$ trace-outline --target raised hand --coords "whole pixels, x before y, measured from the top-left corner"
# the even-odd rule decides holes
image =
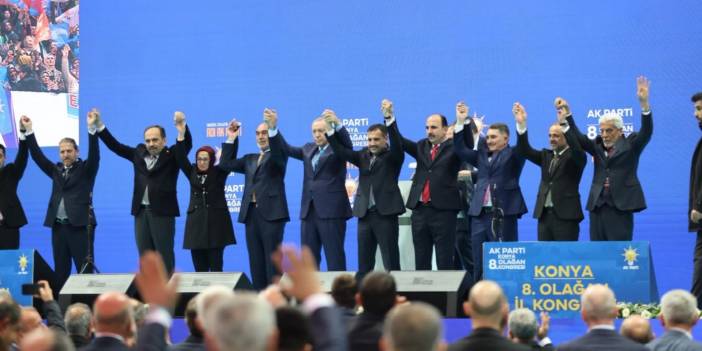
[[[179,135],[185,135],[186,126],[185,124],[186,118],[184,113],[180,111],[176,111],[174,114],[174,124],[176,128],[178,131]]]
[[[389,119],[394,117],[393,106],[393,102],[387,99],[383,99],[381,102],[381,111],[385,119]]]
[[[568,102],[564,99],[560,97],[557,97],[554,101],[554,108],[555,106],[557,112],[557,116],[559,123],[562,123],[571,113]]]
[[[650,82],[647,78],[643,76],[639,76],[637,79],[637,96],[639,100],[642,111],[650,111],[649,98],[649,90]]]
[[[690,214],[690,218],[693,223],[699,223],[702,218],[702,212],[700,212],[696,210],[693,209]]]
[[[309,296],[322,292],[321,284],[317,272],[317,268],[313,254],[308,247],[303,247],[302,251],[298,252],[297,248],[282,246],[273,255],[273,261],[280,270],[288,275],[292,284],[291,286],[285,289],[288,294],[296,298],[300,301],[304,301]]]
[[[276,110],[267,108],[265,108],[263,112],[263,117],[264,123],[266,123],[269,129],[276,129],[277,125],[277,121],[278,119]]]
[[[20,119],[21,129],[22,129],[26,132],[30,132],[33,130],[32,126],[32,122],[30,118],[26,116],[23,115]]]
[[[464,101],[461,101],[456,104],[456,124],[461,125],[463,125],[468,117],[469,108],[465,103]]]
[[[329,109],[325,109],[322,113],[322,117],[324,118],[325,122],[332,127],[335,127],[341,125],[342,123],[341,121],[333,110]]]
[[[159,306],[165,308],[170,308],[174,306],[178,299],[177,287],[179,279],[179,275],[173,275],[169,282],[165,266],[160,255],[153,251],[147,251],[141,256],[139,272],[136,275],[135,280],[139,293],[145,303]]]
[[[96,109],[98,108],[93,108],[88,112],[87,119],[87,123],[89,127],[97,128],[100,123],[101,123],[99,110]]]
[[[548,336],[548,332],[550,328],[550,317],[548,313],[546,312],[541,312],[540,316],[540,320],[541,320],[540,326],[537,332],[537,337],[539,340],[543,339]]]
[[[227,128],[227,136],[228,140],[235,140],[240,134],[241,128],[241,123],[239,122],[235,119],[233,119],[229,124]]]
[[[512,112],[515,118],[516,123],[522,126],[526,124],[527,116],[524,106],[519,103],[520,102],[515,102],[513,105]]]

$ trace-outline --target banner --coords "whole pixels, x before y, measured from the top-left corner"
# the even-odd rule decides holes
[[[524,242],[496,243],[484,244],[484,278],[495,281],[502,286],[511,308],[528,308],[537,313],[544,311],[557,318],[577,318],[580,312],[580,296],[590,284],[606,284],[614,291],[618,302],[646,303],[658,301],[658,291],[648,242]]]

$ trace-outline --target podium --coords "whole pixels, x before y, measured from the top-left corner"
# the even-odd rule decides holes
[[[20,250],[0,250],[0,289],[7,289],[17,303],[23,306],[29,306],[33,304],[32,296],[22,295],[22,285],[35,283],[40,280],[47,280],[54,289],[55,285],[55,275],[53,271],[42,257],[37,250],[31,249],[22,249]]]
[[[544,311],[557,318],[578,318],[580,311],[580,296],[588,285],[595,284],[606,284],[613,290],[618,302],[649,303],[658,301],[658,292],[649,242],[634,241],[632,242],[533,242],[485,243],[483,247],[483,260],[484,278],[495,281],[503,288],[511,308],[527,307],[537,313]]]

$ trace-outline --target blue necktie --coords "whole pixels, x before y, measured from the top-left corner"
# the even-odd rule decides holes
[[[312,158],[311,163],[312,163],[313,171],[316,171],[317,166],[322,152],[324,151],[318,147],[315,153]]]

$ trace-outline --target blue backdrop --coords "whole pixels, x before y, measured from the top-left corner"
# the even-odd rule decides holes
[[[300,144],[311,140],[310,121],[325,108],[332,108],[343,118],[368,118],[371,123],[380,120],[379,103],[384,97],[394,100],[399,126],[405,135],[418,140],[423,134],[424,118],[437,111],[452,118],[455,103],[462,99],[488,122],[501,121],[514,125],[510,110],[514,100],[527,106],[533,146],[547,146],[547,128],[555,117],[551,102],[558,95],[568,99],[581,129],[597,122],[595,116],[604,109],[629,109],[624,120],[639,128],[639,112],[635,92],[635,76],[645,74],[651,81],[651,100],[655,123],[653,138],[643,154],[639,171],[649,208],[635,217],[635,240],[650,240],[661,291],[690,285],[694,235],[686,232],[687,195],[691,152],[700,134],[693,116],[689,95],[702,89],[701,47],[697,42],[702,26],[695,11],[698,1],[525,1],[304,1],[129,1],[82,1],[81,13],[81,140],[88,140],[83,117],[93,105],[101,109],[106,124],[123,143],[138,144],[145,126],[156,122],[167,126],[169,144],[174,142],[173,110],[186,111],[196,146],[219,143],[223,138],[208,138],[208,127],[235,117],[244,123],[241,152],[256,151],[253,132],[265,106],[278,109],[281,130],[291,144]],[[103,272],[134,271],[138,262],[129,207],[132,190],[132,166],[101,145],[102,157],[94,198],[98,223],[96,245],[97,264]],[[50,193],[50,181],[31,161],[19,190],[31,224],[22,229],[22,248],[37,248],[51,263],[50,230],[41,226]],[[299,242],[299,208],[302,168],[300,163],[291,159],[286,180],[292,220],[286,227],[285,241]],[[225,250],[225,269],[249,271],[242,224],[234,225],[240,244]],[[537,189],[539,170],[528,163],[520,182],[531,211]],[[181,248],[184,217],[177,219],[176,262],[178,271],[192,271],[190,253]],[[356,268],[356,220],[349,221],[346,244],[350,270]],[[520,240],[535,240],[536,224],[530,213],[520,220]],[[182,176],[178,187],[181,212],[186,211],[188,188]],[[590,164],[582,180],[581,195],[585,199],[593,172]],[[588,240],[587,218],[581,227],[581,240]],[[230,184],[243,184],[243,176],[235,175]],[[401,178],[408,179],[412,172],[406,166]],[[56,147],[44,151],[58,159]]]

